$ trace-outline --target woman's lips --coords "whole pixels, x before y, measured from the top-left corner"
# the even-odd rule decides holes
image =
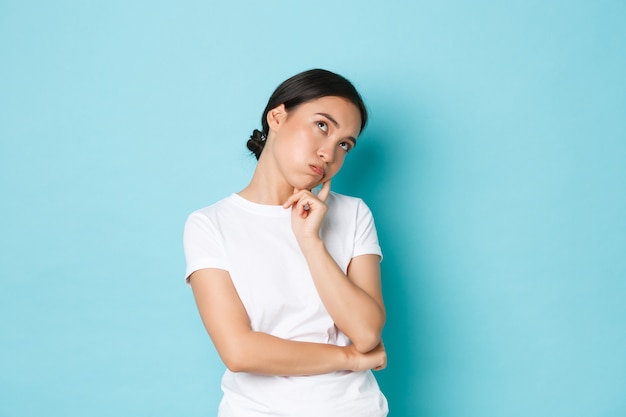
[[[313,171],[314,172],[321,177],[323,177],[324,173],[325,172],[323,168],[315,165],[310,165],[310,166]]]

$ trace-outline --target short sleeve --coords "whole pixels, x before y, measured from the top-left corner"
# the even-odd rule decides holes
[[[379,255],[382,262],[382,251],[379,244],[378,238],[373,216],[368,206],[359,198],[357,208],[357,213],[354,250],[353,257],[368,254],[374,254]]]
[[[194,212],[188,218],[185,224],[183,240],[186,263],[186,268],[185,279],[187,283],[190,275],[197,270],[207,268],[214,268],[227,270],[222,241],[219,231],[207,216],[199,212]]]

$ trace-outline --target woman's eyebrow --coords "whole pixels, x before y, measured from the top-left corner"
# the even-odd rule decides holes
[[[333,125],[337,128],[341,127],[340,126],[339,124],[333,117],[326,113],[316,113],[316,115],[320,115],[323,116],[329,120],[330,120]]]

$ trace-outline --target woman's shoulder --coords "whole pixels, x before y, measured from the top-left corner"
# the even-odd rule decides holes
[[[366,206],[366,205],[362,198],[357,197],[344,194],[336,193],[338,192],[331,191],[327,200],[327,205],[331,206],[332,205],[342,207],[353,207],[357,208],[360,206]]]
[[[219,214],[221,212],[228,211],[228,207],[232,205],[232,200],[234,199],[233,194],[230,195],[215,202],[209,205],[195,210],[190,213],[188,217],[207,217],[209,218]]]
[[[331,216],[338,216],[342,217],[347,216],[357,218],[369,217],[373,216],[369,207],[362,198],[338,193],[331,191],[326,202]]]

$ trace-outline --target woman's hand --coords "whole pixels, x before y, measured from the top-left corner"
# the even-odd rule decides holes
[[[308,190],[304,190],[294,189],[294,192],[283,205],[283,208],[292,208],[292,227],[297,240],[301,244],[308,239],[314,239],[319,240],[319,233],[321,225],[327,211],[327,207],[325,203],[330,193],[330,179],[322,184],[323,185],[317,196]]]
[[[346,347],[349,356],[350,370],[355,371],[373,370],[378,371],[384,369],[387,364],[387,356],[382,340],[378,346],[371,351],[366,353],[361,353],[352,345]]]

